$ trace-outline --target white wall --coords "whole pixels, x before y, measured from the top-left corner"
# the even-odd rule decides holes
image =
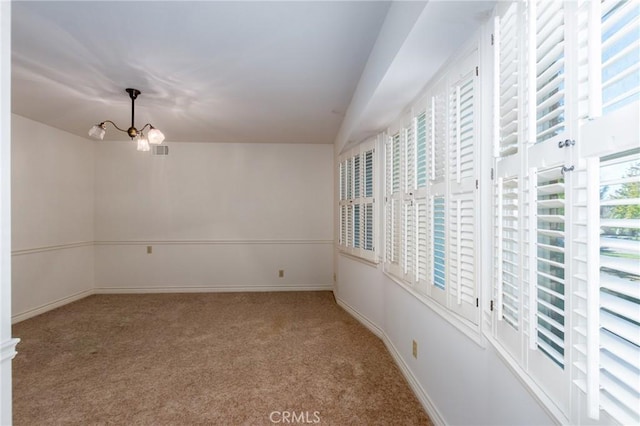
[[[93,222],[94,150],[91,141],[14,114],[12,118],[12,286],[13,290],[12,301],[14,321],[24,319],[89,294],[94,286]]]
[[[332,145],[288,144],[169,143],[169,155],[165,157],[136,152],[132,142],[98,142],[96,146],[95,197],[96,287],[99,292],[187,291],[329,289],[332,283],[333,232],[332,227],[333,196]],[[284,269],[284,278],[277,277],[279,269]],[[147,246],[152,246],[153,254],[147,254]]]
[[[490,346],[482,347],[384,274],[379,267],[369,265],[339,254],[338,265],[337,300],[358,318],[381,336],[425,406],[429,407],[429,413],[436,424],[461,425],[549,425],[554,423],[543,408],[518,380]],[[412,339],[418,343],[418,359],[412,357]]]

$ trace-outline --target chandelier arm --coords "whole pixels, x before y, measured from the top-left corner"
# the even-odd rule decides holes
[[[127,133],[127,130],[125,130],[117,126],[113,121],[109,120],[106,120],[102,123],[109,123],[115,127],[118,130],[122,132]]]
[[[145,124],[139,131],[141,132],[144,131],[147,127],[152,128],[154,127],[149,123]]]

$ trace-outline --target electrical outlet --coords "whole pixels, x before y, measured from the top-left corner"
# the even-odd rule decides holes
[[[333,281],[336,282],[337,282],[337,277],[335,273],[333,275]]]
[[[281,278],[285,277],[284,276],[284,270],[281,269],[280,271],[279,269],[278,276]]]
[[[412,342],[412,351],[413,357],[417,359],[418,355],[418,345],[416,341],[414,339]]]
[[[153,248],[152,250],[152,246],[147,246],[147,254],[152,254]]]

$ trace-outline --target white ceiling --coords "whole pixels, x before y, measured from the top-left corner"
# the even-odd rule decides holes
[[[336,1],[310,2],[198,2],[177,1],[141,2],[80,2],[13,2],[12,9],[12,109],[15,113],[84,137],[91,125],[109,118],[125,129],[130,123],[130,101],[124,89],[132,86],[143,92],[136,102],[136,128],[149,122],[164,131],[168,141],[319,143],[333,143],[389,7],[389,2]],[[108,128],[106,139],[126,139],[125,135]]]
[[[149,122],[163,131],[168,141],[310,143],[355,143],[386,128],[450,57],[487,20],[495,1],[432,0],[427,2],[349,1],[291,1],[13,1],[12,6],[12,112],[85,137],[90,126],[110,118],[125,129],[130,125],[130,101],[124,89],[131,86],[143,92],[136,102],[136,128]],[[125,135],[108,126],[106,139],[127,139]]]

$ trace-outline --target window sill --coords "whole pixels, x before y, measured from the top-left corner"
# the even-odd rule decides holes
[[[357,261],[366,265],[377,268],[377,267],[379,263],[377,260],[373,260],[352,254],[342,250],[341,248],[338,248],[338,253],[342,256],[348,258],[352,260]]]

